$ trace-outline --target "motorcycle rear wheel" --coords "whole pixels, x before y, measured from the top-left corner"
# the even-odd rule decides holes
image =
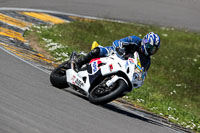
[[[69,62],[67,61],[63,63],[58,66],[51,72],[50,77],[50,81],[53,86],[59,88],[59,89],[63,89],[69,87],[69,86],[66,80],[66,70],[69,68],[66,68],[66,64]]]
[[[125,82],[124,80],[120,79],[117,81],[116,82],[116,83],[113,89],[112,90],[112,91],[105,95],[101,96],[98,97],[98,94],[95,94],[99,92],[97,91],[102,91],[97,87],[95,88],[90,91],[89,96],[89,101],[94,104],[99,105],[105,104],[112,101],[113,100],[119,97],[127,90],[128,86]]]

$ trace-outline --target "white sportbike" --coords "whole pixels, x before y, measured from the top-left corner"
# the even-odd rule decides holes
[[[50,76],[50,80],[53,86],[60,88],[65,88],[70,87],[79,92],[87,97],[91,103],[98,104],[105,104],[117,98],[124,96],[134,88],[138,88],[143,84],[145,72],[142,69],[138,52],[136,52],[128,57],[125,58],[117,53],[118,52],[113,52],[110,56],[106,57],[99,58],[93,59],[87,64],[83,66],[80,70],[76,70],[75,66],[74,61],[79,55],[74,52],[71,55],[70,60],[63,63],[57,67],[53,70]]]

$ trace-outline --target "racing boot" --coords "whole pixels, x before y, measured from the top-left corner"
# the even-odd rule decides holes
[[[91,51],[85,56],[77,59],[76,61],[75,59],[75,63],[79,71],[80,69],[84,64],[89,63],[91,59],[100,57],[100,49],[101,48],[97,47],[95,48]]]

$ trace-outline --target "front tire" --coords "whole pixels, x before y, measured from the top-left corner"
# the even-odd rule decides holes
[[[61,89],[69,87],[69,86],[66,79],[66,70],[70,68],[65,67],[68,66],[65,64],[68,64],[68,61],[67,61],[63,63],[58,66],[51,72],[50,77],[50,81],[53,86]]]
[[[98,96],[98,91],[101,91],[100,88],[97,87],[92,89],[90,92],[89,97],[89,101],[94,104],[99,105],[105,104],[112,101],[113,100],[119,97],[127,90],[128,86],[125,82],[124,80],[120,79],[117,81],[116,82],[114,89],[112,89],[112,91],[107,94],[102,96]]]

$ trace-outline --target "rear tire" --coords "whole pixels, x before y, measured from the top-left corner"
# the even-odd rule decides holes
[[[94,104],[99,105],[105,104],[112,101],[113,100],[119,97],[127,90],[128,86],[125,82],[124,80],[120,79],[117,82],[116,80],[116,84],[114,89],[108,94],[101,97],[96,97],[96,94],[95,94],[98,88],[95,88],[90,91],[89,97],[89,101]]]
[[[69,87],[68,82],[67,84],[66,74],[66,70],[70,68],[66,68],[66,64],[69,62],[67,61],[63,63],[58,66],[51,72],[50,77],[50,81],[53,86],[58,88],[63,89]]]

